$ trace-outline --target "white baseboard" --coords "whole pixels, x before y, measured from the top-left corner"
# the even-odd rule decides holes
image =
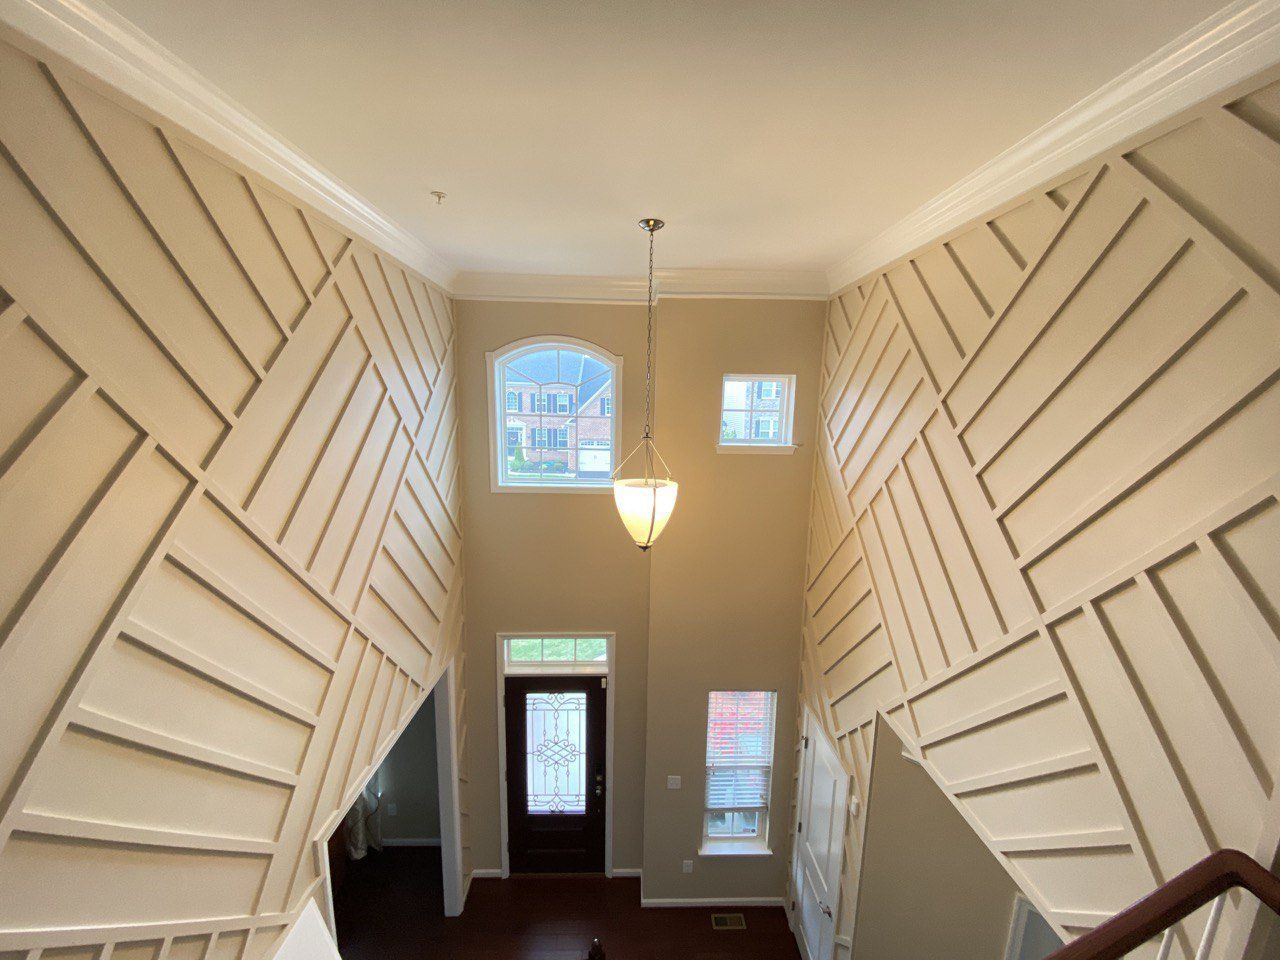
[[[714,908],[721,907],[782,907],[785,903],[784,897],[761,897],[727,898],[714,897],[702,898],[641,898],[642,907],[666,908],[677,907]]]
[[[639,867],[615,867],[612,871],[612,878],[633,877],[640,877],[642,874],[642,869]]]
[[[501,878],[503,874],[500,868],[476,868],[471,871],[470,877],[475,878]]]
[[[441,847],[441,838],[387,838],[383,837],[382,842],[383,846],[424,847]]]

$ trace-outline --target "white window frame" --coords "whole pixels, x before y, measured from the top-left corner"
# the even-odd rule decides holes
[[[502,383],[497,374],[499,364],[514,359],[516,355],[554,347],[561,347],[588,354],[611,368],[612,380],[610,437],[611,461],[616,468],[620,454],[621,407],[618,402],[623,372],[623,358],[611,353],[597,344],[573,337],[545,335],[514,341],[486,354],[488,385],[490,472],[491,493],[579,493],[612,495],[612,483],[550,482],[502,482],[502,464],[505,453],[505,438],[506,414]],[[535,396],[533,414],[537,413],[537,399],[546,396],[539,391]],[[542,410],[543,414],[554,415],[550,410]],[[551,403],[544,401],[544,405],[550,407]]]
[[[712,811],[707,802],[710,764],[704,783],[704,803],[701,821],[701,839],[699,855],[704,857],[727,856],[772,856],[772,851],[769,845],[769,825],[771,817],[774,774],[777,765],[778,713],[778,690],[755,688],[725,689],[727,688],[708,689],[706,697],[707,710],[703,726],[704,746],[710,734],[710,698],[712,693],[768,693],[772,697],[773,719],[773,741],[770,746],[765,805],[758,809],[759,827],[756,837],[718,837],[709,835],[709,817],[714,812],[741,812],[720,810]],[[751,764],[741,766],[764,766]]]
[[[787,374],[727,374],[723,377],[720,395],[720,415],[717,419],[717,452],[732,454],[751,453],[766,454],[793,454],[796,448],[793,439],[796,376]],[[781,381],[783,385],[783,401],[778,412],[779,418],[779,430],[776,438],[764,439],[745,438],[736,440],[725,440],[720,438],[724,417],[724,386],[730,383],[739,382],[750,384],[749,392],[753,404],[756,391],[755,385],[761,381]]]

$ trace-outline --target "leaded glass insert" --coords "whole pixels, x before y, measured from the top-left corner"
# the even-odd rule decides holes
[[[531,814],[581,814],[586,812],[586,737],[587,723],[586,692],[529,692],[525,701],[527,812]]]

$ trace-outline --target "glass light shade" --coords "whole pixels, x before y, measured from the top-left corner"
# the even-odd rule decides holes
[[[679,483],[668,479],[645,478],[617,479],[613,485],[616,506],[625,527],[635,543],[643,550],[652,545],[665,528],[675,505]]]

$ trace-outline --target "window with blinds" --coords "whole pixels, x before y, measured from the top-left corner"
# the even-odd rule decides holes
[[[770,795],[775,727],[776,694],[771,691],[711,691],[708,703],[706,805],[704,821],[704,841],[709,844],[721,841],[764,840]]]

